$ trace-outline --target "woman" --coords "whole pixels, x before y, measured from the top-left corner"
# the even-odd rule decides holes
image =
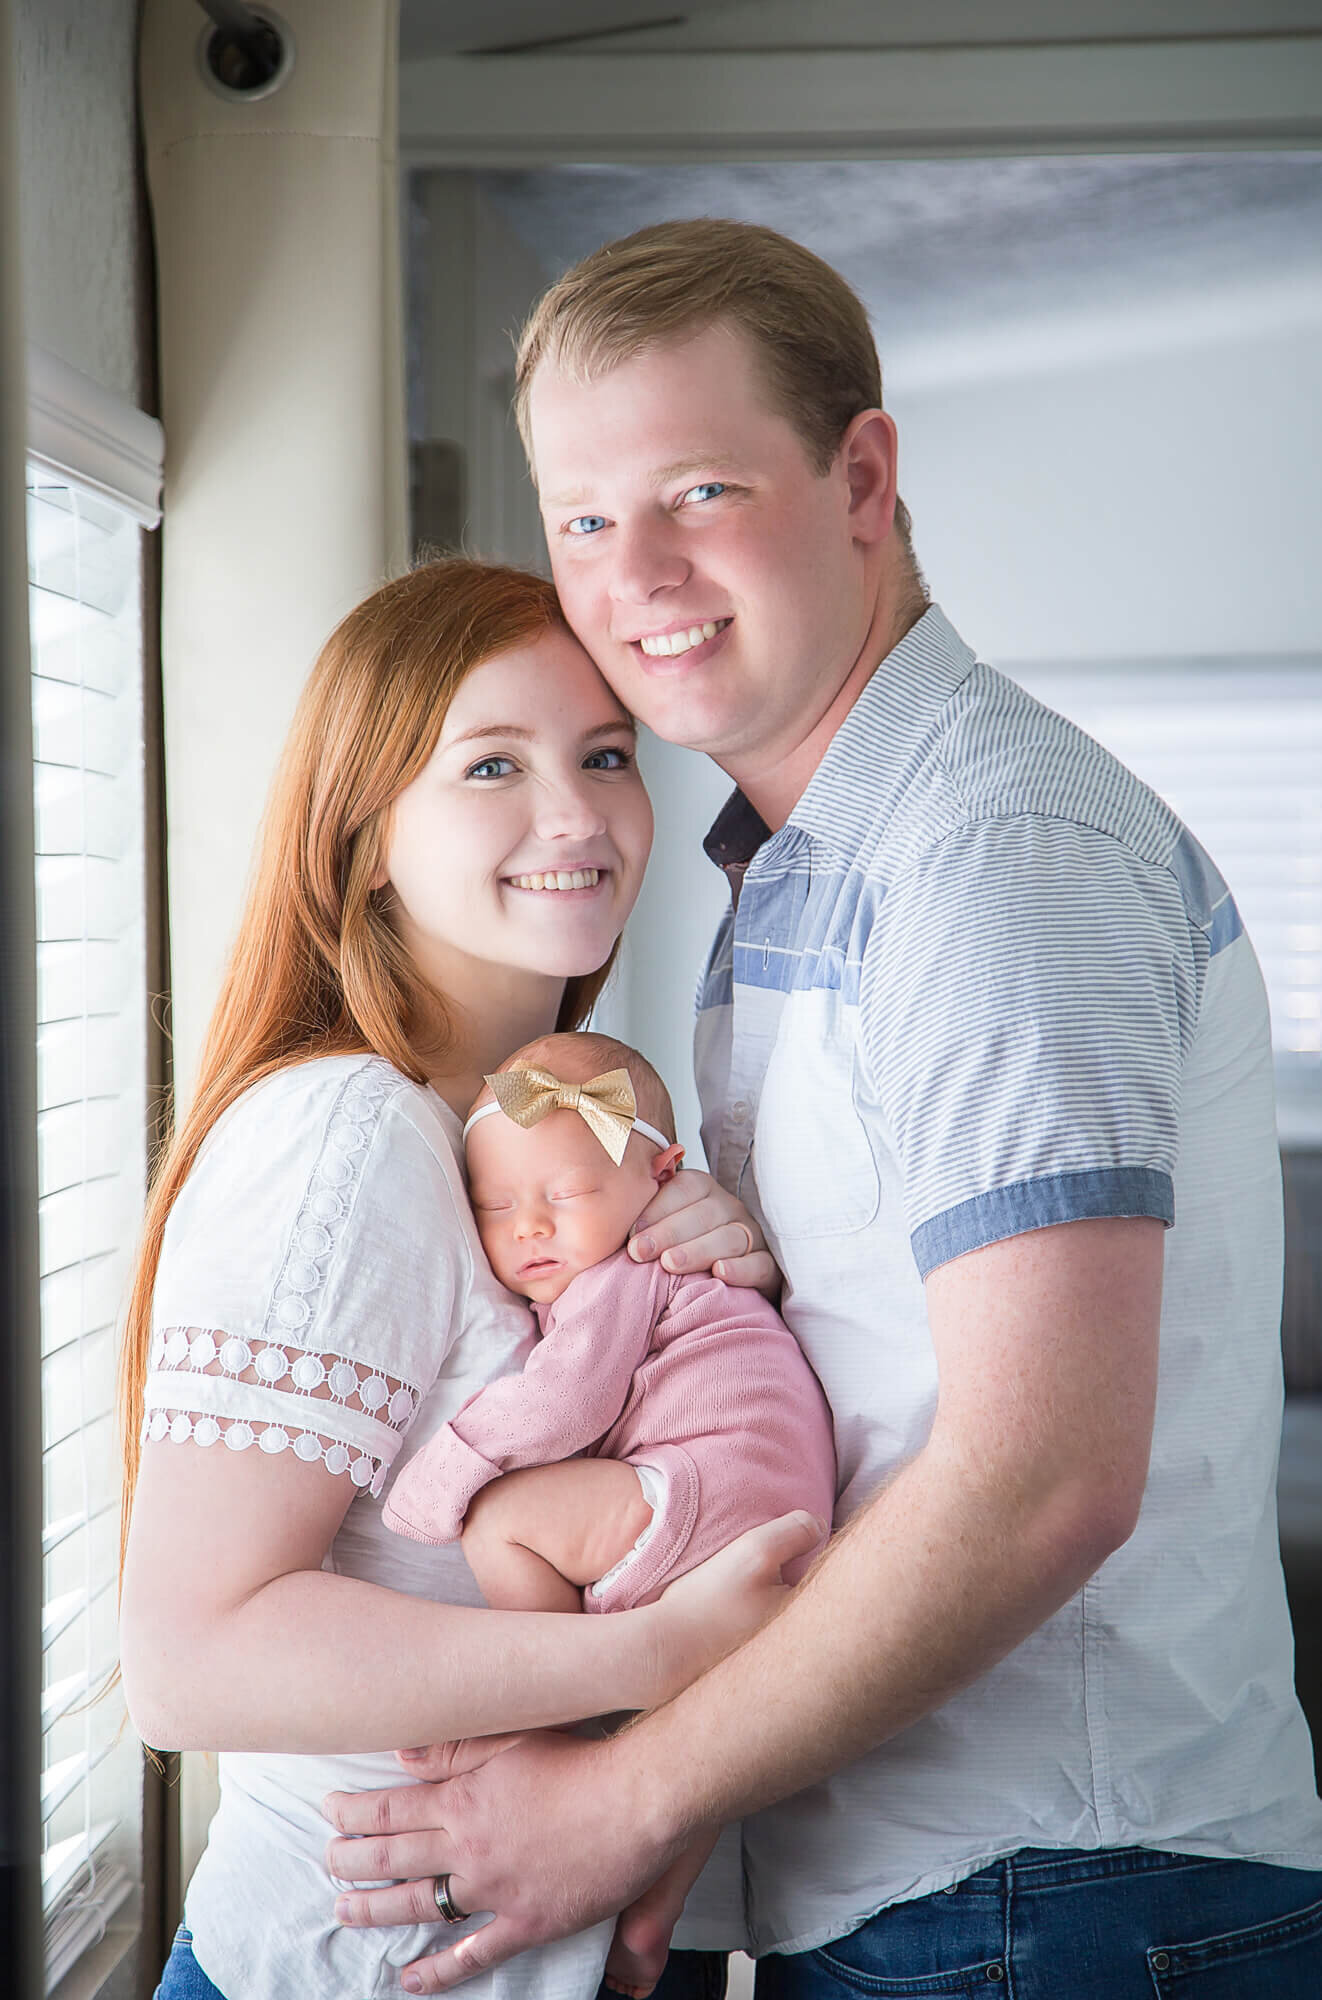
[[[321,1857],[330,1831],[318,1808],[326,1791],[400,1781],[393,1752],[410,1745],[558,1723],[662,1700],[768,1613],[781,1564],[813,1540],[806,1520],[756,1532],[645,1610],[599,1620],[486,1611],[459,1554],[390,1536],[379,1521],[385,1480],[482,1383],[521,1364],[530,1323],[486,1267],[467,1207],[459,1161],[460,1120],[487,1070],[532,1035],[581,1024],[600,990],[641,878],[652,830],[628,718],[560,620],[551,587],[524,573],[453,560],[424,567],[386,586],[342,622],[313,669],[277,781],[259,867],[205,1048],[194,1101],[154,1188],[129,1317],[122,1389],[128,1459],[121,1641],[129,1712],[148,1743],[221,1749],[221,1800],[161,1991],[162,2000],[352,2000],[398,1990],[398,1969],[436,1944],[431,1926],[379,1933],[338,1929]],[[608,1938],[599,1930],[523,1958],[489,1976],[492,1992],[580,1999],[595,1992]],[[744,1212],[697,1176],[690,1255],[708,1262],[746,1243]]]

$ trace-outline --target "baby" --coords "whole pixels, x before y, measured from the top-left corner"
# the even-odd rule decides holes
[[[681,1162],[668,1092],[639,1053],[600,1034],[553,1034],[519,1051],[487,1080],[464,1129],[470,1192],[479,1233],[496,1276],[532,1302],[542,1336],[522,1370],[480,1390],[399,1474],[384,1507],[386,1525],[419,1541],[461,1543],[487,1603],[503,1608],[601,1613],[651,1602],[670,1583],[751,1527],[801,1506],[829,1522],[834,1501],[835,1465],[831,1418],[822,1391],[792,1334],[760,1293],[630,1260],[626,1248],[632,1225]],[[606,1977],[619,1990],[641,1997],[661,1974],[669,1933],[710,1843],[681,1857],[619,1932]],[[793,1582],[813,1555],[785,1570]]]

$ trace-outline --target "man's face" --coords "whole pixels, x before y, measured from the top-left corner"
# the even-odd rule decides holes
[[[874,599],[843,457],[821,476],[789,421],[773,408],[753,347],[736,329],[717,324],[692,337],[656,345],[584,386],[543,362],[530,385],[530,423],[534,461],[555,582],[569,621],[627,707],[662,738],[712,755],[741,782],[793,756],[839,694],[867,639]]]

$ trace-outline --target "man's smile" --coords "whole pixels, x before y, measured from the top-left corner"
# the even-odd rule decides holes
[[[648,674],[665,674],[677,665],[692,667],[705,663],[722,647],[733,620],[728,617],[681,625],[631,641],[630,650]]]
[[[697,621],[686,625],[676,625],[662,632],[642,636],[635,643],[650,657],[676,657],[696,648],[725,630],[732,621],[729,617],[716,620]]]

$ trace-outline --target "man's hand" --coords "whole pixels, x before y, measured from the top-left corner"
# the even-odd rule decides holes
[[[392,1881],[392,1886],[347,1892],[335,1904],[338,1921],[355,1926],[437,1922],[434,1878],[448,1874],[453,1901],[468,1912],[496,1911],[491,1924],[405,1969],[400,1982],[408,1992],[430,1994],[446,1990],[522,1951],[588,1927],[622,1910],[656,1879],[683,1846],[683,1836],[663,1836],[613,1756],[614,1744],[545,1732],[527,1737],[480,1766],[448,1780],[377,1792],[330,1794],[323,1809],[342,1835],[329,1844],[325,1862],[332,1876],[351,1881]],[[445,1769],[481,1751],[478,1743],[432,1753],[448,1759]]]
[[[659,1189],[635,1225],[628,1252],[637,1263],[659,1259],[666,1270],[675,1273],[710,1272],[728,1284],[756,1289],[773,1302],[781,1296],[782,1276],[756,1221],[740,1201],[702,1170],[683,1169]]]

